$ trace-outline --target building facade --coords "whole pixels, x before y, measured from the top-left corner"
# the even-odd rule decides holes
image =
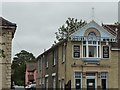
[[[56,89],[59,88],[63,90],[66,88],[78,90],[80,90],[83,88],[90,90],[103,89],[105,90],[109,88],[117,89],[120,88],[119,83],[120,79],[119,72],[120,63],[119,62],[119,55],[120,51],[119,44],[118,45],[119,39],[118,40],[119,35],[118,32],[119,30],[117,25],[103,25],[105,24],[100,25],[93,20],[91,22],[79,29],[64,40],[61,41],[54,45],[49,49],[40,55],[38,56],[37,61],[37,88],[44,88],[49,89],[47,88],[52,88]],[[45,87],[40,87],[43,86]]]
[[[118,3],[118,21],[120,24],[120,0]]]
[[[25,85],[28,85],[32,83],[36,83],[36,63],[27,63],[26,66],[25,80]]]
[[[16,24],[12,23],[5,19],[1,17],[0,18],[0,73],[1,71],[0,76],[0,90],[5,89],[10,89],[11,87],[11,54],[12,40],[13,39],[16,28]]]

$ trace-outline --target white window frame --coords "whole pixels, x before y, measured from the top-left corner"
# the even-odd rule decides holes
[[[53,50],[53,65],[56,65],[57,54],[57,50]]]
[[[61,84],[61,80],[59,80],[59,86],[60,90],[61,90],[61,86],[62,88]]]
[[[45,77],[45,81],[46,81],[45,85],[47,90],[48,90],[49,86],[49,83],[48,85],[49,81],[48,83],[48,77],[49,76]]]
[[[82,71],[74,71],[74,88],[76,89],[76,80],[75,82],[76,79],[80,79],[81,81],[81,90],[82,88]],[[77,72],[81,73],[81,78],[75,78],[75,73]]]
[[[106,89],[108,89],[108,72],[101,72],[100,75],[100,87],[102,84],[102,79],[106,79]],[[106,78],[101,78],[101,73],[106,73],[107,77],[106,75]]]
[[[73,44],[72,47],[72,58],[75,59],[80,59],[81,57],[81,45],[79,44]],[[76,45],[80,47],[80,52],[79,50],[80,56],[79,58],[75,57],[74,56],[74,46]]]
[[[46,62],[46,68],[48,68],[49,67],[48,60]]]
[[[52,75],[53,83],[53,90],[57,89],[56,88],[56,75],[54,75],[53,77]]]
[[[65,42],[62,46],[62,63],[65,62],[66,56],[66,46]]]
[[[110,59],[111,56],[110,51],[110,46],[108,45],[102,45],[102,59]],[[104,46],[108,46],[109,48],[109,58],[103,58],[103,48]]]
[[[97,90],[97,73],[95,73],[95,76],[86,76],[86,78],[85,83],[87,89],[87,79],[95,79],[95,87]],[[87,73],[87,72],[86,71],[86,73]]]
[[[96,44],[88,44],[88,41],[86,41],[86,44],[83,44],[83,41],[82,41],[82,58],[101,58],[101,42],[100,41],[96,41]],[[89,57],[89,46],[96,46],[96,50],[97,50],[97,56],[96,57]],[[83,53],[84,51],[83,51],[83,47],[86,46],[86,57],[83,56]],[[98,53],[98,47],[99,47],[99,53]],[[100,42],[100,44],[97,43]],[[98,55],[98,54],[100,54]],[[92,41],[93,42],[93,41]],[[99,56],[99,57],[98,57]]]
[[[65,82],[63,78],[61,81],[61,89],[64,90],[65,88]]]

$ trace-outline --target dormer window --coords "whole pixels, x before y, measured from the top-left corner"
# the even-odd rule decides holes
[[[87,40],[85,41],[83,41],[83,58],[99,58],[100,56],[100,41],[97,40],[97,37],[95,33],[94,32],[90,32],[88,35]]]

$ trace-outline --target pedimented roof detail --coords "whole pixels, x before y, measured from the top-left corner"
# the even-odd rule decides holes
[[[100,32],[101,36],[101,37],[114,38],[115,38],[115,35],[113,34],[108,30],[104,28],[97,23],[93,20],[81,28],[77,31],[70,35],[71,36],[84,36],[84,35],[86,31],[87,30],[92,28],[98,30]]]

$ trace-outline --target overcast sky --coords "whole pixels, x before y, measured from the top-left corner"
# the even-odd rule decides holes
[[[55,33],[58,29],[60,26],[64,24],[68,17],[73,17],[78,19],[78,20],[82,19],[87,21],[88,23],[92,18],[92,7],[94,7],[94,18],[96,22],[101,23],[114,23],[118,21],[118,2],[55,2],[57,3],[53,2],[3,2],[0,5],[0,9],[2,4],[2,6],[2,12],[0,12],[0,16],[1,16],[10,21],[17,24],[17,29],[13,40],[12,53],[12,57],[17,53],[24,49],[34,54],[36,57],[42,53],[44,49],[47,49],[51,47],[55,39]]]

